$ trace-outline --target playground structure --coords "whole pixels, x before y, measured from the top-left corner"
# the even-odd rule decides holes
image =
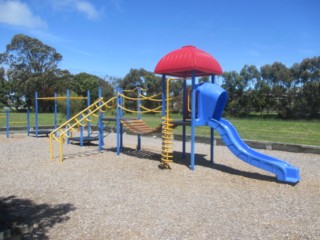
[[[25,127],[26,129],[27,135],[29,135],[30,127],[30,112],[28,109],[26,112],[26,121],[22,121],[12,120],[11,122],[11,115],[9,110],[6,110],[6,114],[4,115],[0,115],[0,119],[5,119],[5,121],[6,137],[9,138],[10,136],[10,129],[12,126],[17,127],[18,124],[19,126],[20,127]],[[19,125],[22,124],[23,124],[23,126]]]
[[[110,109],[114,108],[115,96],[107,101],[103,101],[102,96],[100,98],[83,110],[52,131],[49,135],[50,143],[50,155],[52,160],[54,158],[53,151],[53,140],[57,141],[59,144],[60,161],[62,162],[63,160],[62,146],[66,139],[70,139],[71,135],[69,134],[73,132],[78,132],[81,127],[85,126],[85,124],[93,120],[93,118],[99,118],[99,122],[102,122],[103,113]],[[102,150],[103,142],[103,135],[99,134],[99,150]]]
[[[185,156],[186,133],[185,129],[188,124],[187,123],[191,124],[191,152],[190,167],[193,171],[195,167],[195,126],[209,126],[211,131],[210,138],[210,160],[213,164],[214,138],[214,129],[222,136],[222,139],[228,148],[240,159],[254,166],[277,175],[277,180],[291,183],[295,183],[300,181],[299,169],[290,165],[284,161],[262,154],[253,150],[244,143],[231,123],[221,117],[227,100],[227,95],[226,91],[214,83],[215,79],[215,75],[222,75],[222,70],[220,64],[209,54],[193,46],[186,46],[171,52],[162,58],[158,63],[155,69],[155,73],[162,74],[162,91],[163,103],[162,113],[164,124],[162,142],[162,164],[163,168],[170,168],[169,163],[172,162],[172,141],[173,141],[171,128],[174,124],[170,116],[168,105],[169,85],[173,78],[166,78],[166,75],[186,79],[191,78],[191,120],[186,119],[187,114],[184,112],[183,127],[182,137],[183,139],[183,156]],[[211,83],[207,83],[196,85],[196,77],[200,76],[211,76]],[[188,105],[186,90],[186,81],[184,81],[183,90],[184,102],[184,106]],[[183,110],[186,111],[186,106]]]
[[[67,89],[66,94],[66,96],[58,96],[55,92],[53,97],[40,97],[38,96],[38,92],[35,92],[34,102],[35,116],[35,123],[34,130],[30,131],[29,130],[29,134],[33,134],[38,138],[39,135],[47,135],[47,137],[52,130],[57,128],[58,124],[58,101],[66,101],[66,119],[67,121],[70,117],[70,101],[73,100],[83,100],[87,99],[87,103],[89,106],[90,102],[90,91],[87,91],[87,97],[72,97],[71,98],[69,89]],[[39,126],[39,119],[38,115],[39,111],[39,101],[54,101],[54,125],[53,129],[40,129]],[[90,129],[90,125],[89,124],[88,129]]]
[[[170,83],[178,78],[183,80],[183,120],[178,122],[182,127],[182,151],[184,159],[186,155],[186,127],[191,126],[191,150],[190,169],[195,170],[195,128],[198,126],[206,126],[210,127],[210,161],[214,163],[214,129],[220,134],[227,147],[240,159],[251,165],[272,173],[276,175],[277,180],[292,183],[296,183],[300,181],[299,169],[283,161],[260,153],[255,151],[249,147],[242,141],[237,132],[230,122],[222,118],[222,114],[228,97],[226,91],[214,83],[216,75],[222,75],[222,70],[220,64],[209,54],[193,46],[185,46],[166,55],[159,61],[155,69],[155,73],[162,74],[162,90],[161,99],[162,105],[154,109],[145,109],[141,110],[142,106],[139,102],[137,111],[126,109],[123,104],[124,100],[134,100],[141,101],[141,88],[138,88],[138,98],[130,98],[125,96],[122,89],[117,88],[116,96],[106,101],[100,98],[95,102],[53,131],[49,134],[50,140],[50,155],[52,160],[54,158],[53,151],[53,140],[58,141],[60,148],[60,161],[63,161],[62,150],[62,144],[70,137],[68,132],[75,131],[89,121],[91,117],[99,117],[108,110],[117,107],[116,119],[117,139],[117,155],[119,155],[122,147],[122,128],[125,127],[138,135],[138,140],[137,149],[140,150],[141,144],[140,136],[145,133],[149,133],[161,130],[162,134],[162,151],[161,162],[159,167],[165,169],[170,168],[170,164],[173,160],[173,129],[176,124],[170,116]],[[161,107],[162,119],[161,126],[153,129],[144,124],[140,114],[143,112],[158,111]],[[138,113],[138,119],[129,120],[123,119],[123,110]],[[196,78],[202,76],[211,76],[211,83],[196,84]],[[191,79],[191,90],[187,90],[186,80]],[[189,120],[187,110],[191,112]],[[99,145],[99,150],[101,150],[103,144]],[[155,99],[155,97],[151,97],[147,99]]]
[[[141,93],[146,90],[140,87],[130,90],[124,90],[118,87],[116,92],[116,96],[106,101],[100,98],[95,102],[60,126],[54,130],[49,134],[50,140],[51,157],[53,160],[53,140],[55,140],[59,143],[60,155],[60,161],[63,161],[62,145],[65,141],[76,139],[70,133],[79,131],[86,123],[90,122],[94,119],[99,119],[99,125],[106,121],[115,122],[117,131],[117,155],[119,155],[123,146],[123,128],[125,128],[129,131],[137,135],[137,150],[141,150],[141,136],[152,133],[161,132],[161,124],[154,128],[148,127],[141,117],[141,114],[152,112],[161,112],[161,105],[151,109],[144,106],[142,102],[146,100],[161,103],[163,99],[157,98],[160,95],[151,96],[147,97]],[[101,151],[104,144],[103,140],[104,136],[102,131],[104,126],[99,126],[99,151]],[[104,113],[116,107],[116,118],[104,118]],[[125,105],[125,101],[137,101],[137,110],[128,109]],[[123,117],[124,111],[127,112],[137,114],[137,118],[131,119],[127,119]],[[130,97],[124,94],[130,92],[137,92],[137,97]]]

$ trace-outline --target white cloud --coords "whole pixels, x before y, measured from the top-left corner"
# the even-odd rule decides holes
[[[27,4],[25,3],[19,2],[21,1],[0,0],[0,23],[3,23],[14,26],[25,27],[33,29],[43,29],[47,28],[47,26],[46,22],[39,17],[34,15],[30,10]]]
[[[92,4],[86,1],[76,1],[75,5],[77,10],[80,12],[84,13],[89,19],[97,19],[99,15],[98,11],[95,8]]]
[[[68,11],[73,10],[71,11],[76,11],[85,15],[88,19],[93,20],[99,18],[101,14],[93,4],[88,1],[84,0],[50,0],[51,4],[54,9],[61,11]]]

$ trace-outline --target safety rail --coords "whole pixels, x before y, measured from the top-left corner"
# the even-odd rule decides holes
[[[115,96],[104,103],[103,98],[100,98],[89,106],[74,116],[54,130],[49,134],[50,146],[50,155],[51,159],[54,159],[53,148],[53,140],[57,141],[59,144],[60,161],[63,161],[62,145],[66,139],[71,137],[70,132],[79,131],[80,127],[85,125],[86,121],[87,122],[93,121],[91,117],[100,117],[97,113],[101,113],[105,112],[109,109],[113,108],[115,106],[114,102],[116,98]]]
[[[30,127],[30,114],[29,110],[27,110],[26,115],[26,120],[24,121],[20,121],[18,116],[18,119],[17,119],[14,117],[12,118],[16,120],[12,120],[11,114],[9,110],[6,110],[6,115],[0,115],[0,121],[0,125],[2,125],[3,120],[1,120],[1,119],[5,119],[5,126],[6,132],[6,136],[8,139],[10,135],[10,131],[11,125],[15,125],[15,127],[26,127],[27,135],[29,135]]]

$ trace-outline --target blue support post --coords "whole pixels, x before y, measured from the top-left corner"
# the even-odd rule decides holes
[[[36,138],[38,138],[38,92],[35,92],[35,125],[36,131],[35,129],[36,133]]]
[[[104,126],[103,122],[104,114],[103,112],[100,112],[99,117],[98,127],[99,131],[99,151],[102,151],[102,147],[104,146],[104,141],[103,134]],[[102,90],[100,86],[98,89],[98,97],[101,98],[102,96]],[[103,103],[99,102],[99,106]]]
[[[66,103],[67,107],[67,111],[66,120],[67,122],[70,118],[70,91],[71,90],[67,89],[67,105]],[[70,140],[68,137],[67,144],[70,144]],[[68,130],[67,135],[70,136],[70,131],[69,132]]]
[[[91,131],[91,124],[90,122],[91,116],[89,116],[88,119],[89,120],[87,124],[87,134],[89,138]],[[87,90],[87,107],[89,107],[91,103],[91,99],[89,98],[91,98],[90,94],[90,90]]]
[[[214,129],[212,128],[210,128],[210,132],[211,130],[210,135],[210,162],[213,163],[214,163]],[[214,84],[215,80],[215,75],[211,75],[211,83]]]
[[[103,133],[104,131],[103,116],[101,113],[99,116],[98,128],[99,130],[99,151],[101,152],[103,150],[104,142],[104,137]]]
[[[28,106],[27,113],[27,136],[29,136],[30,132],[30,110]]]
[[[121,150],[123,146],[123,127],[121,123],[120,124],[120,146]],[[123,116],[123,112],[122,108],[119,108],[120,112],[120,118],[121,120]],[[123,106],[123,99],[121,95],[120,98],[120,106]],[[120,89],[120,93],[122,96],[123,92],[123,90],[121,87]]]
[[[10,134],[9,119],[9,112],[10,111],[6,110],[6,136],[8,139]]]
[[[119,108],[120,102],[120,89],[118,86],[116,89],[116,97],[117,95],[116,102],[116,121],[117,137],[117,154],[119,157],[120,153],[120,136],[121,132],[120,127],[121,123],[120,122],[120,106]]]
[[[183,122],[187,121],[186,120],[186,115],[187,101],[187,95],[186,88],[187,82],[186,84],[186,79],[184,79],[183,84]],[[182,126],[182,152],[183,150],[182,158],[185,159],[186,157],[186,126],[184,123]]]
[[[195,105],[196,99],[195,80],[195,72],[193,72],[192,75],[192,94],[191,113],[191,154],[190,169],[193,170],[195,169],[195,126],[196,108],[196,103]]]
[[[83,147],[83,127],[84,126],[80,125],[80,146]],[[80,118],[80,123],[83,117],[81,113]]]
[[[166,75],[162,75],[162,117],[166,116]]]
[[[138,87],[138,98],[137,107],[138,115],[138,119],[141,119],[141,97],[140,99],[141,91],[141,87]],[[141,136],[139,133],[137,136],[137,150],[140,151],[141,149]]]
[[[54,93],[54,129],[58,128],[57,127],[58,119],[57,113],[58,109],[57,98],[57,93]]]

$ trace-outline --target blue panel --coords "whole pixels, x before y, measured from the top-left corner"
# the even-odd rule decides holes
[[[197,92],[198,104],[197,111],[198,109],[197,125],[206,125],[208,121],[212,118],[219,120],[221,118],[227,99],[227,94],[225,90],[219,86],[213,83],[204,83],[200,85],[196,88]]]

